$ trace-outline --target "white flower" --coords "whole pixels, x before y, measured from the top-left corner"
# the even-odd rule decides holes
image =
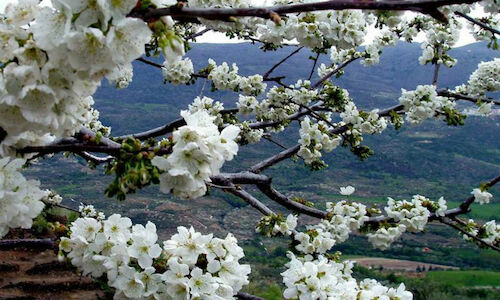
[[[200,254],[205,252],[205,245],[212,239],[212,235],[203,235],[200,233],[195,231],[193,227],[189,229],[181,226],[177,228],[179,232],[173,236],[172,236],[171,240],[164,242],[164,250],[177,256],[181,257],[181,262],[190,265],[194,265],[196,262]]]
[[[474,188],[471,193],[474,197],[475,199],[473,200],[477,203],[482,204],[480,205],[489,203],[491,199],[493,196],[492,194],[486,191],[480,191],[482,190],[478,188]]]
[[[203,298],[208,296],[214,293],[217,287],[216,283],[210,273],[203,274],[203,271],[199,268],[195,267],[191,272],[191,277],[188,283],[190,290],[192,296],[196,298],[198,297]]]
[[[161,252],[161,248],[156,242],[157,240],[156,227],[152,222],[148,222],[145,227],[139,224],[133,226],[132,231],[132,245],[129,245],[128,252],[131,257],[137,258],[139,264],[142,268],[146,268],[151,266],[154,258],[160,257]]]
[[[442,112],[446,108],[453,108],[456,104],[447,98],[437,96],[436,87],[432,85],[418,85],[415,91],[407,91],[402,88],[402,94],[399,100],[401,104],[403,104],[407,113],[406,120],[413,124],[418,124],[424,120],[424,119],[433,117]]]
[[[117,241],[125,243],[129,240],[131,236],[130,231],[132,224],[131,220],[128,218],[122,217],[118,214],[112,214],[107,220],[103,221],[103,226],[104,232],[109,239],[113,241]]]
[[[480,115],[486,116],[490,114],[492,110],[493,102],[488,102],[490,103],[482,103],[477,109],[477,113]]]
[[[90,242],[94,240],[97,234],[102,227],[101,223],[96,220],[96,219],[88,217],[79,218],[71,224],[71,237],[79,236],[83,238],[87,241]]]
[[[119,272],[115,282],[113,286],[130,298],[141,298],[144,294],[146,286],[140,279],[140,276],[134,268],[126,266],[119,267]]]
[[[355,188],[351,186],[346,186],[348,187],[340,187],[340,193],[345,196],[348,196],[352,194],[353,192],[354,194]]]

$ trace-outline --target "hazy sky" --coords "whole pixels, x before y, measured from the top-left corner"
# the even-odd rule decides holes
[[[236,43],[241,41],[235,39],[229,39],[222,33],[213,32],[209,32],[204,35],[198,38],[196,42],[209,43]],[[462,46],[474,42],[473,37],[466,30],[462,30],[460,38],[456,46]],[[0,0],[0,11],[2,12],[7,4],[18,1],[19,0]],[[266,0],[254,0],[251,2],[258,3],[265,3]],[[43,0],[43,2],[50,2],[47,0]],[[465,24],[465,21],[462,23]],[[373,36],[373,32],[371,35]],[[370,32],[369,35],[370,37]]]

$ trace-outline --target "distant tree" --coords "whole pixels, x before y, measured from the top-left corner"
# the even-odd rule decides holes
[[[458,218],[469,211],[473,202],[488,203],[492,196],[487,190],[500,181],[500,176],[479,185],[459,207],[449,209],[443,197],[436,201],[416,194],[410,201],[390,199],[383,211],[348,200],[355,190],[353,186],[339,187],[346,200],[327,204],[326,210],[317,209],[309,200],[290,197],[278,191],[264,171],[288,159],[300,160],[316,172],[327,167],[321,157],[339,146],[348,148],[361,160],[367,159],[374,153],[363,141],[363,136],[382,133],[390,124],[398,130],[405,122],[416,125],[429,118],[441,119],[451,126],[464,125],[466,115],[456,108],[458,102],[473,104],[475,114],[488,115],[499,102],[487,94],[500,89],[500,59],[480,63],[467,82],[453,89],[439,88],[440,68],[453,67],[457,61],[448,53],[462,33],[460,19],[465,19],[476,40],[489,40],[488,48],[498,49],[499,19],[499,0],[398,0],[366,1],[336,0],[317,2],[303,0],[291,2],[279,0],[271,1],[273,6],[253,7],[250,1],[98,0],[51,0],[51,6],[41,7],[38,0],[21,0],[8,6],[0,18],[0,238],[14,228],[30,228],[35,218],[51,207],[64,206],[57,192],[41,190],[39,182],[25,179],[20,170],[35,161],[61,152],[82,156],[91,167],[104,164],[106,173],[115,178],[104,193],[120,200],[146,186],[158,184],[161,191],[187,200],[205,195],[208,187],[225,191],[237,196],[264,215],[256,224],[257,231],[267,236],[288,236],[291,242],[288,269],[282,273],[285,299],[412,299],[412,294],[402,285],[395,289],[370,280],[358,282],[351,277],[353,262],[341,260],[338,253],[330,252],[335,245],[345,241],[356,230],[365,234],[374,247],[386,249],[405,232],[421,232],[428,222],[442,222],[459,231],[465,238],[483,247],[500,250],[500,228],[494,220],[483,224]],[[67,228],[61,223],[52,224],[59,237],[50,243],[58,243],[61,259],[67,259],[85,275],[101,279],[114,290],[116,298],[145,299],[260,299],[239,291],[248,283],[251,267],[238,261],[245,256],[232,234],[222,239],[196,232],[193,228],[179,227],[176,234],[160,245],[154,223],[132,225],[131,219],[115,214],[107,217],[90,206],[81,206],[77,219]],[[228,108],[208,97],[198,97],[180,113],[181,117],[160,127],[123,136],[113,136],[109,128],[101,124],[92,96],[105,77],[121,89],[131,83],[135,59],[162,71],[166,82],[188,85],[201,78],[210,82],[213,90],[234,91],[235,106]],[[435,66],[428,85],[420,85],[409,91],[403,90],[397,105],[381,109],[361,110],[343,87],[335,85],[330,79],[342,75],[346,66],[356,61],[368,66],[377,64],[383,49],[401,40],[412,42],[419,33],[425,36],[419,63]],[[262,74],[240,76],[237,66],[210,60],[205,68],[195,71],[191,59],[183,57],[194,39],[211,30],[261,44],[261,49],[271,51],[281,47],[291,47],[291,53]],[[248,169],[232,173],[220,172],[223,165],[237,154],[240,146],[266,139],[280,145],[273,138],[294,122],[300,124],[298,143],[257,163]],[[279,66],[305,47],[315,53],[310,75],[294,83],[285,84],[286,75],[273,75]],[[262,195],[291,211],[288,215],[276,213],[255,196]],[[298,216],[310,216],[319,220],[297,230]],[[332,64],[316,66],[320,56],[329,52]],[[161,66],[143,56],[164,56],[165,62]],[[485,15],[478,19],[470,17],[471,10],[482,9]],[[375,33],[375,39],[368,41],[368,31]],[[262,194],[254,193],[249,187],[256,187]],[[316,71],[320,80],[311,81]],[[46,241],[30,240],[25,243]]]

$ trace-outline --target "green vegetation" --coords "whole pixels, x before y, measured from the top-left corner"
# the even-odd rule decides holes
[[[427,278],[433,281],[437,281],[444,284],[449,284],[455,286],[466,287],[481,286],[500,287],[500,272],[489,271],[475,270],[470,271],[432,271],[427,273]]]

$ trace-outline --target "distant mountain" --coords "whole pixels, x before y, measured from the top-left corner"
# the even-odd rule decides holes
[[[102,119],[112,125],[116,134],[163,124],[168,119],[177,117],[179,109],[185,109],[200,92],[203,85],[203,80],[198,80],[194,87],[178,86],[163,83],[161,71],[139,62],[134,62],[134,81],[128,89],[118,90],[105,83],[95,95],[98,109],[103,110]],[[412,89],[419,84],[429,84],[432,79],[432,66],[420,66],[418,61],[421,51],[419,44],[400,43],[383,51],[380,64],[366,68],[357,61],[345,68],[345,74],[334,82],[347,89],[360,106],[377,107],[394,104],[399,96],[401,88]],[[237,63],[241,74],[248,75],[265,72],[277,62],[293,51],[296,47],[288,47],[272,51],[263,52],[255,45],[248,43],[238,44],[194,44],[187,56],[191,58],[196,69],[206,67],[208,58],[212,58],[219,64],[223,62]],[[465,82],[480,62],[490,60],[499,54],[486,47],[484,43],[476,43],[451,50],[451,55],[459,60],[453,69],[441,68],[440,87],[453,87]],[[308,77],[313,62],[308,57],[312,54],[304,49],[273,72],[275,76],[287,75],[286,84],[295,83],[297,79]],[[130,105],[133,112],[139,103],[144,104],[142,108],[146,111],[154,105],[166,105],[170,108],[160,113],[157,110],[136,125],[140,114],[126,114],[133,119],[132,123],[126,122],[127,127],[123,127],[122,118],[110,111],[115,111],[118,107],[126,111]],[[234,107],[236,94],[228,92],[211,93],[208,85],[203,94],[223,101],[229,107]],[[318,63],[330,64],[329,55],[322,55]],[[157,62],[162,63],[160,59],[151,58]],[[318,79],[316,73],[312,80]],[[129,126],[131,123],[139,127]]]

